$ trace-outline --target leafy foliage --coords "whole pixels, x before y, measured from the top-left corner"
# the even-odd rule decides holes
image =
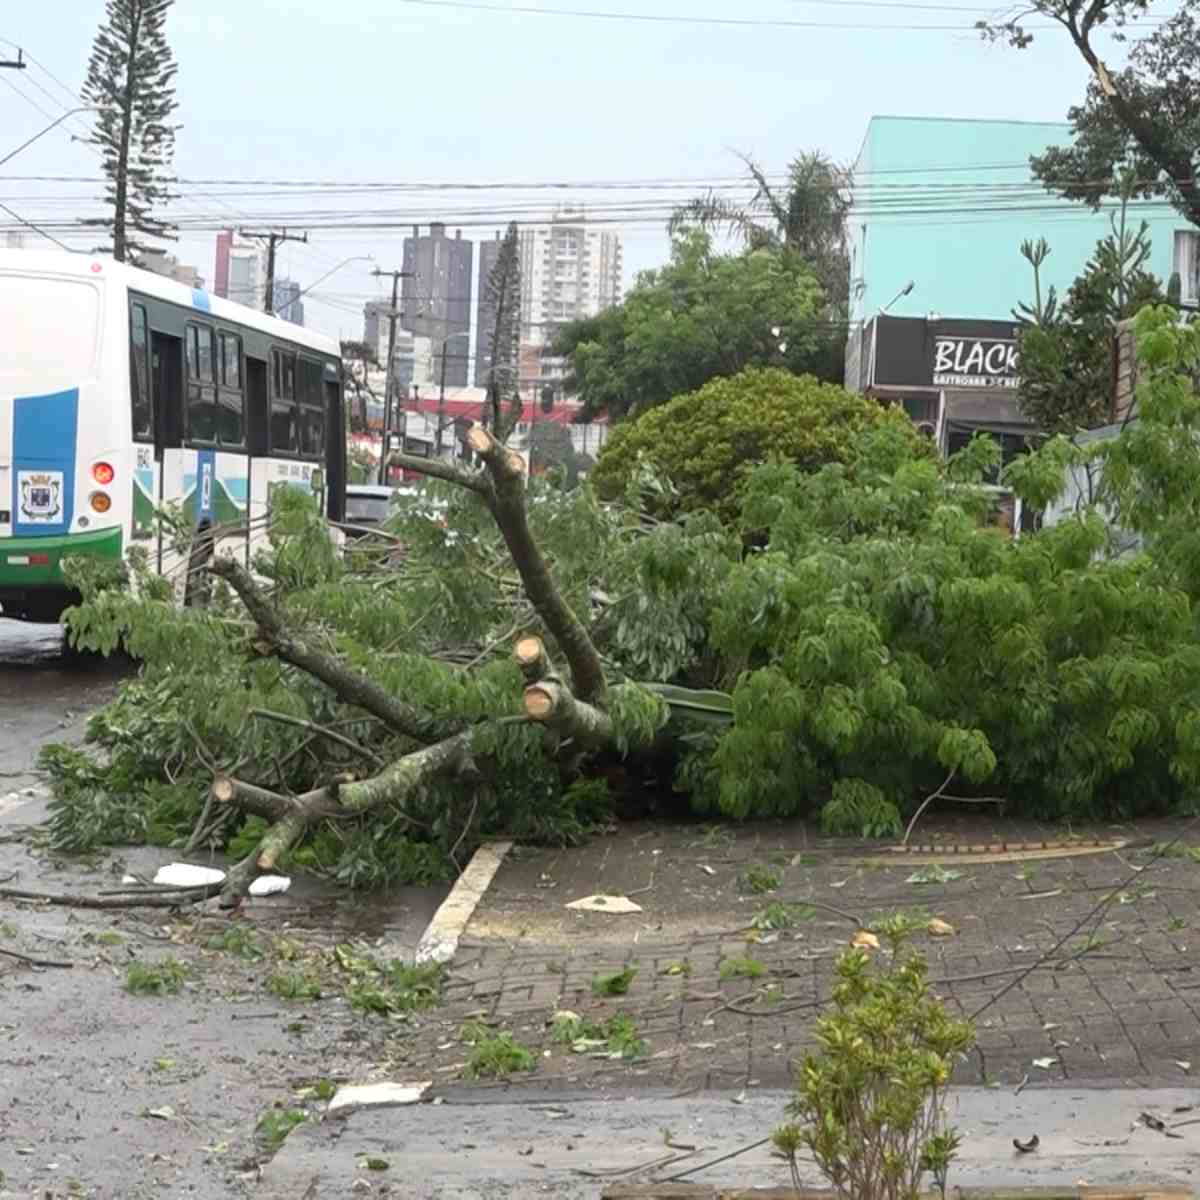
[[[776,368],[750,368],[731,378],[716,379],[692,393],[682,395],[630,422],[617,427],[604,445],[591,480],[602,496],[615,497],[629,487],[642,463],[649,464],[671,487],[654,507],[665,515],[710,508],[730,521],[736,517],[745,480],[754,467],[773,457],[811,471],[832,462],[851,463],[857,458],[862,432],[881,426],[904,432],[916,446],[917,436],[903,413],[882,408],[877,402],[832,385]]]
[[[508,655],[515,630],[539,633],[559,656],[520,588],[501,537],[480,499],[435,488],[401,500],[388,526],[406,543],[404,561],[367,567],[331,554],[323,524],[303,495],[280,496],[259,570],[284,625],[418,708],[432,729],[462,731],[471,744],[470,779],[435,779],[401,805],[314,825],[289,861],[358,888],[450,874],[481,839],[502,832],[559,845],[577,841],[612,815],[603,772],[629,747],[628,775],[642,771],[685,792],[694,811],[734,818],[820,816],[828,833],[895,836],[903,817],[952,775],[956,790],[1006,796],[1010,810],[1044,819],[1090,819],[1193,810],[1200,795],[1200,639],[1200,405],[1191,376],[1200,358],[1200,334],[1167,308],[1140,315],[1138,417],[1119,436],[1078,446],[1059,436],[1007,468],[1006,480],[1033,505],[1050,504],[1074,469],[1095,472],[1094,502],[1017,541],[987,523],[991,497],[979,483],[997,465],[995,444],[979,437],[946,464],[935,462],[909,428],[879,413],[812,436],[809,469],[777,460],[745,470],[736,525],[705,511],[662,517],[678,493],[642,461],[617,499],[534,479],[528,508],[533,532],[564,595],[604,657],[615,742],[605,758],[561,757],[556,736],[521,719],[522,677]],[[86,750],[49,749],[44,760],[56,787],[51,835],[60,848],[87,849],[113,837],[181,843],[198,831],[199,843],[248,853],[263,827],[223,805],[200,821],[213,771],[238,763],[249,782],[296,796],[341,777],[366,778],[418,745],[256,647],[256,629],[219,583],[207,608],[177,608],[135,557],[132,589],[80,570],[85,602],[69,616],[76,644],[111,647],[122,641],[142,660],[140,676],[92,720]],[[839,390],[788,379],[834,404],[850,403]],[[338,740],[268,717],[272,712],[338,732]]]
[[[819,1019],[816,1030],[821,1052],[806,1055],[798,1070],[795,1096],[787,1111],[801,1124],[777,1131],[776,1148],[793,1157],[801,1145],[809,1150],[840,1198],[870,1196],[888,1200],[916,1200],[924,1175],[931,1174],[944,1195],[948,1170],[960,1140],[945,1124],[943,1104],[956,1057],[970,1048],[975,1038],[969,1024],[951,1019],[939,1000],[930,993],[925,964],[918,954],[901,952],[910,927],[899,917],[878,928],[888,948],[887,966],[875,967],[868,951],[853,948],[844,952],[837,963],[832,1011]]]
[[[1136,181],[1128,176],[1119,214],[1110,218],[1112,232],[1099,242],[1083,273],[1074,281],[1060,310],[1052,287],[1047,298],[1041,295],[1040,266],[1050,252],[1044,241],[1032,249],[1028,242],[1021,250],[1035,271],[1035,305],[1022,305],[1014,315],[1025,323],[1019,341],[1020,404],[1043,431],[1069,433],[1102,425],[1112,419],[1115,397],[1111,350],[1117,324],[1164,298],[1158,280],[1145,269],[1152,251],[1145,221],[1135,231],[1127,216]]]
[[[694,228],[673,238],[670,262],[661,269],[643,272],[623,303],[561,329],[554,350],[568,358],[573,376],[568,385],[576,391],[589,414],[606,412],[612,417],[640,413],[696,389],[715,378],[733,376],[750,366],[776,366],[803,373],[821,361],[825,324],[819,319],[824,297],[811,269],[796,252],[754,248],[733,256],[715,253],[709,233]]]
[[[167,958],[156,963],[148,964],[137,961],[130,963],[126,970],[125,986],[127,991],[134,995],[164,996],[177,994],[181,989],[189,974],[188,967],[172,958]]]
[[[487,1026],[478,1023],[465,1027],[462,1033],[462,1040],[473,1047],[464,1073],[468,1079],[491,1078],[505,1078],[514,1073],[531,1071],[536,1068],[537,1060],[527,1048],[515,1041],[512,1034],[507,1032],[493,1033]]]

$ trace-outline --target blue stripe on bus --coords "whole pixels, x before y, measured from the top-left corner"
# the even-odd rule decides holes
[[[200,288],[193,288],[192,293],[192,302],[194,307],[205,312],[211,312],[211,305],[209,296],[207,292]]]
[[[196,495],[196,524],[212,523],[214,508],[214,491],[216,484],[215,463],[216,451],[211,449],[202,449],[197,451]]]
[[[13,485],[12,506],[14,535],[61,535],[69,532],[73,516],[79,400],[78,388],[49,395],[15,398],[13,405]]]

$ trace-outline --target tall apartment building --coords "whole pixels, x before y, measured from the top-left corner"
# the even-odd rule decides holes
[[[402,267],[407,276],[402,281],[400,327],[419,337],[432,339],[434,360],[433,377],[440,382],[445,354],[445,381],[448,387],[464,387],[468,385],[472,287],[473,243],[461,238],[461,229],[450,239],[443,223],[432,223],[428,235],[421,235],[415,226],[412,235],[404,240]]]
[[[203,288],[204,282],[196,267],[180,263],[176,257],[161,249],[153,248],[144,251],[137,264],[140,268],[165,277],[173,279],[193,288]]]
[[[261,310],[265,298],[266,278],[266,251],[258,241],[239,237],[233,230],[224,230],[217,234],[213,293],[218,296]]]
[[[364,326],[363,341],[371,348],[380,364],[386,366],[389,356],[389,330],[390,302],[385,300],[367,302],[364,308]],[[397,383],[404,388],[414,383],[415,355],[415,337],[401,328],[398,323],[396,334],[396,352],[393,366]]]
[[[557,325],[597,313],[621,301],[623,274],[621,236],[588,226],[584,209],[565,207],[557,210],[549,225],[528,227],[521,230],[522,342],[541,345],[551,342]]]

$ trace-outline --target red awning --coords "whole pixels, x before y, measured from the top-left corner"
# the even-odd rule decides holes
[[[525,402],[519,420],[530,423],[547,422],[569,424],[580,411],[579,407],[556,405],[549,414],[542,410],[539,402]],[[453,420],[480,421],[484,405],[482,401],[468,401],[447,398],[443,405],[446,417]],[[418,400],[407,399],[401,403],[402,411],[435,415],[442,409],[436,398],[423,396]],[[593,423],[601,424],[607,422],[607,417],[601,414]]]

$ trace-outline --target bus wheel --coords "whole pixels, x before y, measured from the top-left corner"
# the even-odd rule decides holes
[[[211,599],[212,579],[210,568],[213,555],[214,541],[211,528],[207,526],[197,530],[192,542],[188,563],[187,577],[184,594],[184,605],[190,607],[207,607]]]

